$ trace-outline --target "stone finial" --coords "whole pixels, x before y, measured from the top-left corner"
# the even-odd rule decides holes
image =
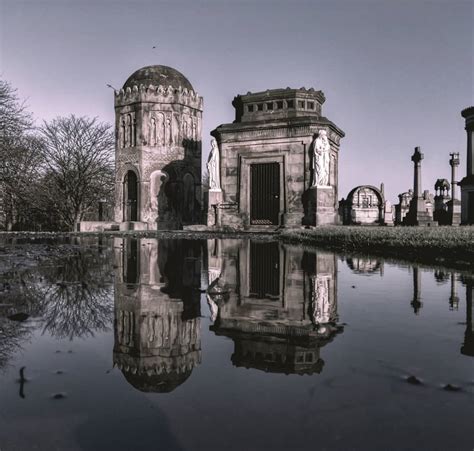
[[[450,157],[451,157],[449,161],[451,167],[452,166],[459,166],[460,162],[459,153],[450,153]]]
[[[424,159],[424,155],[421,151],[421,148],[419,147],[415,147],[415,150],[413,155],[411,158],[411,159],[414,163],[418,163],[422,160]]]

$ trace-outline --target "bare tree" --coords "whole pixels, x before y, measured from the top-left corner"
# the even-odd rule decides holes
[[[31,128],[32,124],[32,119],[31,114],[26,111],[25,103],[20,100],[16,90],[6,81],[0,79],[0,145],[2,145],[4,139],[23,133],[25,130]]]
[[[18,202],[25,190],[35,178],[31,173],[39,167],[38,160],[39,156],[37,142],[29,133],[33,125],[32,117],[26,110],[24,102],[20,101],[16,91],[6,80],[0,80],[0,209],[3,214],[6,228],[11,229],[15,221],[15,217],[21,208]]]
[[[42,194],[42,202],[55,210],[64,226],[73,229],[83,218],[85,213],[94,208],[102,198],[111,198],[114,184],[113,179],[113,165],[114,135],[110,125],[99,121],[95,118],[79,117],[72,115],[68,117],[60,117],[50,122],[45,122],[40,131],[43,143],[42,150],[45,172]]]

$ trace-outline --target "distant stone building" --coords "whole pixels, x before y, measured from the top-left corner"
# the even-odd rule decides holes
[[[115,93],[116,163],[115,200],[115,219],[122,229],[178,229],[184,225],[198,223],[202,220],[201,203],[201,138],[203,99],[194,90],[191,84],[183,74],[170,67],[157,65],[145,67],[138,70],[129,77],[120,91]]]
[[[235,122],[218,126],[211,134],[217,141],[220,162],[216,170],[213,158],[208,167],[213,173],[210,179],[215,180],[218,174],[217,182],[209,194],[208,225],[218,225],[240,228],[334,224],[338,222],[338,158],[340,139],[345,135],[336,125],[322,115],[322,106],[326,99],[322,92],[311,89],[288,89],[277,89],[237,96],[233,100],[236,116]]]
[[[200,279],[201,243],[194,241],[140,239],[116,239],[114,243],[116,264],[115,285],[115,316],[114,327],[115,337],[113,360],[131,385],[142,392],[170,392],[184,382],[191,375],[193,368],[201,362],[200,307]]]
[[[352,189],[345,200],[341,201],[341,205],[343,218],[343,224],[350,225],[383,225],[385,222],[385,201],[383,191],[373,186],[363,185]]]
[[[466,176],[461,180],[459,184],[461,187],[461,222],[464,224],[474,224],[474,106],[462,110],[462,114],[465,120],[465,127],[467,134],[467,165]]]
[[[274,242],[264,243],[245,241],[221,241],[209,246],[209,286],[207,293],[213,324],[210,329],[217,334],[231,338],[234,343],[234,351],[231,358],[235,366],[253,368],[268,372],[291,374],[311,374],[321,372],[324,363],[320,356],[320,349],[342,330],[337,324],[337,260],[333,254],[321,252],[306,252]]]
[[[370,276],[376,274],[383,276],[384,272],[384,261],[376,258],[365,257],[347,257],[346,262],[347,266],[356,274],[361,275],[365,275]]]

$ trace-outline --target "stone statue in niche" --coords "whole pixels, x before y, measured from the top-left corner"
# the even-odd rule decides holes
[[[325,130],[320,130],[317,137],[313,142],[313,155],[312,166],[313,174],[312,187],[325,186],[329,186],[330,166],[330,144]]]
[[[209,186],[210,190],[221,190],[220,181],[220,161],[219,150],[217,142],[214,138],[211,141],[211,149],[208,161],[207,166],[209,177]]]
[[[218,312],[219,308],[217,304],[212,298],[210,294],[206,294],[207,302],[209,307],[210,313],[210,318],[213,323],[216,319],[218,315]]]
[[[331,305],[329,293],[331,276],[329,275],[316,275],[311,277],[312,293],[312,307],[311,309],[312,319],[315,324],[323,324],[330,323],[334,318],[333,306]]]

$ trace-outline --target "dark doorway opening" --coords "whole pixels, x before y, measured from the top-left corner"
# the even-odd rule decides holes
[[[138,180],[137,176],[134,171],[129,170],[126,175],[124,179],[123,193],[124,195],[124,204],[123,208],[124,214],[124,221],[138,221]]]
[[[259,163],[250,165],[251,178],[250,182],[251,204],[251,224],[260,225],[278,225],[279,221],[280,207],[280,163]]]
[[[123,280],[127,287],[131,288],[139,282],[140,273],[139,262],[139,243],[137,239],[124,239],[123,254],[123,259],[122,264],[123,268]]]
[[[279,246],[277,242],[264,243],[254,242],[250,242],[250,296],[258,298],[278,298],[280,294],[280,257]]]

